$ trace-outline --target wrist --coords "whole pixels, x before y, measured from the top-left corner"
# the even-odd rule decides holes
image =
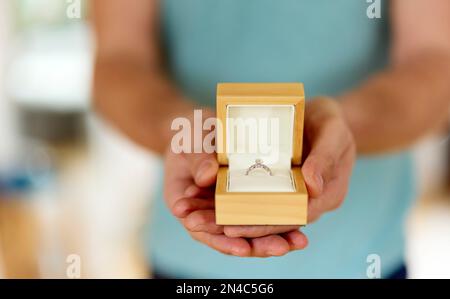
[[[347,125],[353,136],[358,152],[363,148],[362,144],[364,144],[364,139],[367,134],[367,130],[365,130],[366,125],[367,121],[367,117],[364,112],[359,105],[355,102],[353,98],[349,97],[342,97],[337,99],[340,105],[343,117]]]

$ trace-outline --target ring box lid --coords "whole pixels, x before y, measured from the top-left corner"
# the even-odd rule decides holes
[[[262,159],[266,165],[274,169],[290,169],[292,165],[301,165],[304,108],[305,100],[303,84],[299,83],[219,83],[217,87],[217,116],[221,124],[218,128],[218,160],[221,165],[229,166],[230,169],[238,168],[243,169],[255,163],[255,159]]]

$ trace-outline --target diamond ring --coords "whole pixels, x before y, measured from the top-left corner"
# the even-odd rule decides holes
[[[254,170],[261,169],[265,171],[271,176],[273,175],[272,171],[271,170],[268,166],[264,165],[262,160],[260,159],[256,159],[255,162],[255,164],[251,165],[247,170],[245,175],[249,175],[250,172]]]

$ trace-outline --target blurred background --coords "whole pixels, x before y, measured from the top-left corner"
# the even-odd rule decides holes
[[[130,142],[95,116],[90,109],[90,90],[95,46],[88,19],[89,15],[87,1],[43,0],[0,0],[0,278],[144,278],[150,275],[142,250],[143,227],[150,208],[152,191],[157,181],[158,159]],[[450,143],[445,132],[440,136],[434,136],[420,142],[414,150],[421,194],[407,224],[407,261],[412,278],[450,277],[450,240]]]

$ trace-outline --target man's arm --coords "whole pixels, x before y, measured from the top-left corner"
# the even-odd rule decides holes
[[[171,120],[178,116],[189,117],[193,112],[193,104],[184,99],[166,75],[164,71],[159,47],[158,24],[159,7],[157,0],[96,0],[91,2],[93,10],[93,18],[97,41],[97,53],[94,80],[94,104],[96,109],[107,119],[134,141],[153,151],[161,153],[169,146],[172,135],[170,128]]]
[[[394,35],[395,45],[393,51],[394,63],[392,67],[342,98],[342,105],[346,118],[342,115],[341,106],[334,101],[322,100],[309,101],[306,108],[305,129],[311,149],[306,157],[302,170],[311,197],[308,212],[309,217],[316,219],[326,212],[337,208],[342,203],[347,189],[355,153],[352,133],[348,127],[348,123],[356,137],[360,152],[375,152],[399,148],[409,144],[446,118],[450,91],[447,85],[450,71],[448,52],[449,47],[442,36],[427,37],[428,30],[441,32],[449,36],[448,27],[435,21],[435,15],[440,13],[449,19],[447,0],[422,1],[418,0],[394,2]],[[158,49],[157,10],[156,0],[95,0],[94,4],[98,39],[99,43],[96,71],[95,96],[97,109],[118,127],[136,141],[153,150],[163,151],[167,146],[171,137],[170,122],[175,115],[191,115],[193,106],[183,99],[164,73]],[[224,227],[215,225],[214,214],[214,201],[209,188],[214,184],[218,166],[215,155],[201,154],[177,155],[167,151],[165,169],[165,197],[168,207],[195,239],[219,251],[240,256],[275,256],[303,248],[307,245],[307,238],[300,232],[287,227],[283,234],[279,227],[263,226]],[[423,34],[418,34],[407,25],[420,13]],[[429,5],[430,12],[424,13],[422,5]],[[409,5],[408,11],[403,12],[404,5]]]
[[[371,78],[366,83],[342,96],[342,107],[354,135],[357,146],[358,153],[366,154],[383,152],[405,148],[418,139],[444,123],[448,119],[450,99],[450,1],[446,0],[397,0],[392,3],[392,30],[393,46],[391,52],[391,67]]]

